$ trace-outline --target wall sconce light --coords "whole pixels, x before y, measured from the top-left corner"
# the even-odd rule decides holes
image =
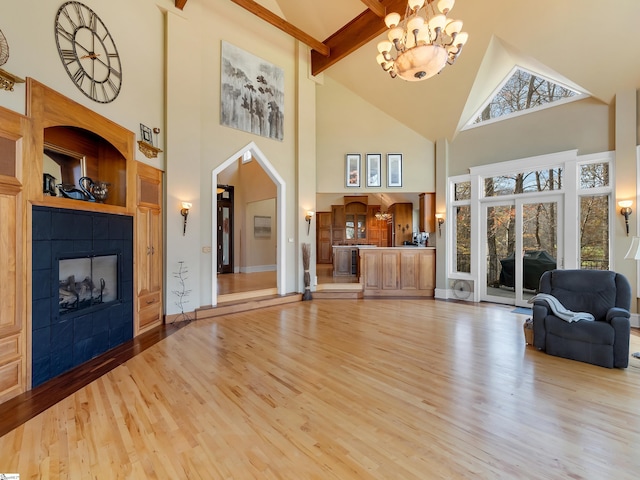
[[[192,204],[188,202],[182,202],[182,208],[180,212],[184,219],[183,222],[183,236],[186,234],[187,218],[189,214],[189,211],[192,206]]]
[[[309,235],[310,229],[311,221],[313,217],[315,212],[313,211],[307,211],[305,218],[308,224],[307,235]]]
[[[624,216],[625,220],[626,231],[626,235],[629,236],[629,216],[632,212],[631,206],[634,202],[631,200],[624,200],[618,202],[618,206],[621,207],[620,213]]]
[[[440,213],[436,213],[435,216],[436,220],[437,220],[439,236],[441,236],[441,228],[444,223],[444,214]]]

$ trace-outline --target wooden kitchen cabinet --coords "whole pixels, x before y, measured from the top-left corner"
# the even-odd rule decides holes
[[[150,328],[160,325],[163,319],[162,284],[163,271],[162,252],[162,171],[138,162],[137,167],[137,195],[135,243],[136,247],[136,310],[135,335]]]
[[[333,243],[332,232],[332,216],[331,212],[317,212],[316,217],[316,237],[317,235],[316,243],[317,247],[316,252],[317,257],[316,261],[320,264],[328,264],[332,263],[332,247]]]
[[[365,297],[398,296],[433,297],[435,289],[435,249],[428,247],[409,247],[373,248],[360,250],[362,270],[361,275],[361,282],[363,286],[363,293]]]
[[[422,232],[432,233],[436,231],[435,214],[435,193],[421,193],[419,196],[419,231]]]
[[[402,246],[406,242],[413,243],[413,203],[395,203],[389,207],[389,212],[393,214],[393,218],[392,239],[391,246]]]
[[[342,245],[345,241],[345,225],[346,227],[345,210],[344,205],[332,205],[332,245]]]
[[[367,226],[368,244],[380,247],[385,247],[389,246],[387,242],[388,222],[385,220],[378,220],[375,215],[381,210],[380,205],[369,205],[367,212]]]
[[[333,276],[353,276],[358,274],[358,247],[340,246],[333,246]]]

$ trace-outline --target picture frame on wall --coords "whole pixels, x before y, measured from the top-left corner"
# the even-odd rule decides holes
[[[254,215],[254,238],[271,238],[271,216],[262,216]]]
[[[402,154],[398,153],[388,153],[387,156],[388,167],[387,170],[387,187],[402,187]]]
[[[153,145],[152,132],[151,128],[150,128],[143,124],[140,124],[140,126],[141,140],[151,145]]]
[[[346,166],[345,170],[346,176],[346,187],[361,187],[361,154],[346,154]]]
[[[366,186],[369,187],[381,187],[381,154],[367,154],[366,159],[366,171],[367,177]]]

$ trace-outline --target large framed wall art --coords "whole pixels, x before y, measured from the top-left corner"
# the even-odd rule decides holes
[[[284,70],[235,46],[223,41],[222,46],[221,93],[221,124],[244,131],[281,141],[283,140],[284,115]]]

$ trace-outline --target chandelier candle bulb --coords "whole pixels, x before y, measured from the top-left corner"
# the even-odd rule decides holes
[[[462,30],[463,22],[460,20],[453,20],[449,22],[448,22],[445,27],[445,33],[446,33],[451,36],[456,35]]]
[[[440,0],[438,3],[438,9],[446,15],[452,9],[455,2],[454,0]]]
[[[388,14],[385,18],[385,23],[388,29],[389,28],[393,28],[397,26],[400,23],[401,19],[401,15],[397,13],[393,12]]]
[[[454,20],[447,17],[454,5],[455,0],[408,0],[404,17],[394,11],[386,15],[385,22],[388,29],[387,35],[388,41],[379,41],[377,48],[379,53],[376,57],[377,63],[394,78],[398,76],[407,81],[417,81],[429,78],[439,73],[447,64],[452,65],[460,55],[463,45],[468,41],[468,34],[461,31],[464,23],[460,20]]]

